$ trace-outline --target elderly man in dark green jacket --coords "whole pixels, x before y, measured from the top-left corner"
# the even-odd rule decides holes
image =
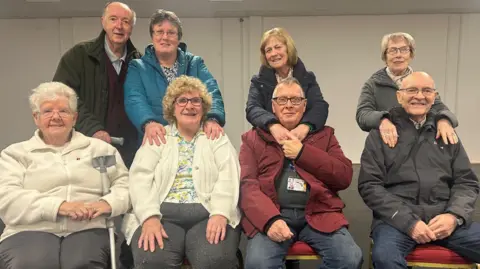
[[[65,53],[61,59],[54,76],[53,80],[65,83],[76,91],[79,97],[78,108],[78,118],[75,129],[83,134],[104,140],[111,144],[111,137],[124,137],[124,145],[116,145],[125,163],[129,167],[135,154],[137,137],[135,128],[129,120],[125,112],[123,86],[129,61],[141,56],[130,40],[131,33],[136,19],[135,12],[126,5],[119,2],[111,2],[105,6],[101,20],[103,29],[98,37],[90,41],[79,43]]]

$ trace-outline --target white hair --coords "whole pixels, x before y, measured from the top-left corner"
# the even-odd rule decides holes
[[[301,94],[301,97],[305,97],[305,94],[302,87],[300,83],[296,78],[292,77],[287,77],[279,82],[276,86],[272,95],[272,98],[275,98],[277,95],[279,88],[283,87],[284,86],[290,86],[295,85],[295,84],[299,86]]]
[[[77,112],[78,97],[74,90],[68,86],[60,82],[47,82],[41,84],[33,90],[29,98],[29,102],[33,113],[40,112],[40,107],[43,102],[57,99],[59,97],[66,97],[68,101],[69,107],[72,112]]]

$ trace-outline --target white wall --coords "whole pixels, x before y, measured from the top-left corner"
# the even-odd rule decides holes
[[[250,127],[245,118],[244,108],[251,76],[257,72],[259,67],[259,44],[262,32],[277,25],[287,28],[296,42],[300,56],[310,70],[314,71],[326,99],[331,104],[328,124],[336,129],[336,134],[346,154],[353,162],[358,163],[366,134],[360,131],[355,121],[355,110],[360,90],[365,80],[383,65],[380,59],[380,40],[383,34],[395,31],[403,31],[411,33],[417,41],[417,56],[412,65],[416,70],[424,70],[432,74],[443,100],[457,115],[460,121],[458,131],[473,162],[480,162],[480,146],[474,139],[480,132],[478,121],[480,96],[475,79],[479,70],[480,57],[477,48],[480,38],[480,14],[463,15],[419,15],[373,16],[303,17],[251,17],[243,20],[231,18],[183,19],[184,29],[184,39],[190,51],[203,57],[208,67],[217,79],[222,90],[227,116],[226,132],[238,150],[240,143],[240,134]],[[0,79],[2,89],[0,93],[0,126],[7,126],[0,137],[0,148],[29,137],[34,130],[27,104],[28,91],[39,83],[51,79],[61,54],[74,44],[97,36],[100,29],[99,18],[74,18],[70,19],[26,20],[0,20],[0,48],[4,53],[4,63],[0,68]],[[132,39],[141,52],[149,42],[148,19],[138,19]]]

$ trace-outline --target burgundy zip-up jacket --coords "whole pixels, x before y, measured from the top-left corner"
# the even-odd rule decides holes
[[[321,232],[328,233],[333,232],[344,226],[348,226],[348,222],[342,212],[345,205],[338,195],[338,191],[346,189],[351,183],[353,172],[351,161],[345,156],[334,134],[334,129],[327,126],[320,131],[310,134],[302,141],[303,147],[294,163],[295,168],[300,177],[310,185],[310,196],[305,209],[305,217],[308,224],[313,228]],[[242,221],[242,227],[249,238],[253,237],[258,232],[264,232],[265,226],[271,219],[280,215],[280,207],[278,203],[274,181],[278,179],[282,171],[285,157],[281,147],[271,134],[259,128],[255,128],[243,134],[240,152],[241,177],[240,200],[240,207],[244,214]]]

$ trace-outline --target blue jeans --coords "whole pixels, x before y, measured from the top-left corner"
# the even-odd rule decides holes
[[[282,209],[280,213],[294,235],[291,239],[280,243],[270,240],[264,233],[258,233],[248,241],[246,254],[245,269],[276,269],[283,268],[288,249],[293,243],[299,240],[304,242],[311,246],[322,258],[322,262],[319,269],[359,269],[363,261],[361,249],[359,248],[346,228],[342,228],[332,233],[323,233],[313,229],[307,223],[305,219],[304,210],[290,209]]]
[[[374,242],[372,253],[372,261],[375,268],[403,269],[408,268],[405,258],[415,247],[417,244],[411,237],[401,232],[392,226],[385,224],[378,224],[372,232],[372,238]],[[480,224],[474,222],[468,227],[461,227],[457,229],[448,237],[442,240],[435,241],[430,243],[447,248],[468,259],[475,263],[480,263]]]

